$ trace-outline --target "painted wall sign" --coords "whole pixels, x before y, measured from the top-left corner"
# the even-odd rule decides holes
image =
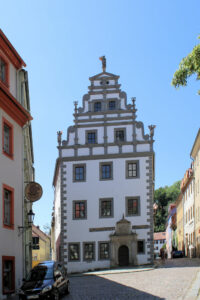
[[[25,188],[25,195],[28,200],[32,202],[34,202],[40,199],[43,193],[43,191],[41,185],[35,182],[31,182],[27,184]]]

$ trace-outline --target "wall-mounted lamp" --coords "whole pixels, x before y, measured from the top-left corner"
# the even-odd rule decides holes
[[[31,228],[33,223],[35,214],[33,212],[31,208],[27,215],[28,217],[28,226],[18,226],[19,234],[19,235],[21,234],[28,229]]]

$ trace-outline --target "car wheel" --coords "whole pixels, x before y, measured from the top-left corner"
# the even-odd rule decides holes
[[[55,300],[59,300],[60,299],[59,292],[56,288],[53,293],[53,299]]]
[[[65,293],[68,294],[70,293],[69,284],[68,282]]]

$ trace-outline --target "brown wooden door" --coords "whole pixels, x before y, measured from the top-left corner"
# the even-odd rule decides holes
[[[129,264],[129,250],[127,246],[123,245],[124,246],[120,246],[118,252],[118,256],[119,266],[128,266]]]

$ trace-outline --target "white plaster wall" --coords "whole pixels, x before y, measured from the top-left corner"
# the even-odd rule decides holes
[[[96,80],[94,81],[93,82],[94,86],[100,86],[100,80]]]
[[[123,146],[122,147],[122,153],[128,153],[133,152],[133,146],[131,145],[125,145]]]
[[[126,109],[125,102],[125,98],[121,98],[121,109]]]
[[[148,247],[147,249],[147,245],[151,245],[147,242],[148,237],[147,232],[148,232],[147,229],[139,229],[141,230],[136,230],[137,236],[137,240],[145,240],[144,247],[144,254],[137,254],[138,264],[146,264],[147,262],[147,258],[148,260],[149,255],[147,255],[147,253],[149,249]]]
[[[75,132],[71,133],[69,133],[69,138],[68,145],[74,145]]]
[[[132,113],[124,113],[119,116],[124,117],[130,117],[131,118],[132,117]]]
[[[111,93],[106,95],[108,101],[110,98],[118,98],[119,100],[119,93]]]
[[[103,117],[103,115],[94,115],[93,114],[92,119],[102,119]]]
[[[62,149],[62,156],[65,157],[69,157],[74,156],[74,149]]]
[[[137,152],[146,152],[150,151],[150,145],[148,144],[137,144],[136,148],[137,150]]]
[[[116,128],[112,126],[108,126],[107,129],[108,143],[114,143],[114,128]]]
[[[98,129],[97,133],[98,131],[97,135],[98,139],[98,143],[103,143],[104,141],[104,128],[102,127],[98,127],[97,131]]]
[[[95,148],[94,146],[93,151],[93,155],[103,155],[104,153],[104,147],[97,147]]]
[[[188,210],[192,208],[193,211],[194,199],[194,192],[192,188],[192,193],[190,192],[189,194],[189,189],[191,192],[191,188],[192,180],[191,183],[190,183],[185,191],[185,194],[187,191],[187,200],[185,200],[184,205],[184,216],[186,215],[186,211],[188,215]],[[187,221],[187,224],[185,224],[185,235],[186,233],[190,234],[194,232],[194,215],[191,220],[191,218],[190,217],[190,221]],[[193,213],[191,214],[193,215]],[[188,216],[187,219],[188,220]],[[184,218],[185,220],[185,217]]]
[[[78,120],[87,120],[88,118],[88,116],[78,116]]]
[[[86,142],[85,130],[86,132],[85,128],[78,128],[78,143],[82,145],[87,143]],[[90,129],[91,128],[87,129],[90,130]]]
[[[22,128],[14,121],[2,110],[0,108],[0,133],[2,133],[2,117],[6,118],[13,126],[14,144],[14,159],[12,160],[6,156],[1,152],[0,159],[0,196],[3,192],[2,189],[2,185],[5,184],[13,188],[14,190],[14,229],[9,229],[3,228],[1,223],[0,230],[0,270],[2,270],[2,256],[15,256],[15,278],[16,288],[19,288],[23,275],[23,260],[22,235],[18,236],[18,226],[22,226],[23,222],[22,210],[23,192],[23,164],[22,166],[23,159],[22,155],[23,151],[23,145]],[[2,210],[2,198],[1,196],[0,215],[2,220],[3,211]],[[2,280],[0,280],[0,299],[4,298],[1,294],[2,288]],[[0,138],[0,149],[2,149],[2,138]]]
[[[139,128],[136,128],[136,139],[140,141],[143,141],[142,130],[141,128],[137,129]]]
[[[11,64],[9,65],[10,79],[10,88],[9,88],[12,95],[16,98],[17,98],[17,90],[16,92],[17,86],[17,72],[15,67]]]
[[[78,149],[78,156],[85,156],[89,155],[90,151],[89,153],[89,148],[82,148]]]
[[[55,244],[59,236],[60,232],[60,227],[61,221],[60,216],[61,218],[60,211],[60,183],[61,185],[60,176],[60,168],[59,171],[56,184],[54,191],[54,205],[55,221]],[[54,249],[56,249],[56,244],[55,247]]]
[[[105,241],[109,240],[110,231],[96,232],[89,232],[89,228],[104,227],[111,227],[115,226],[116,222],[121,219],[124,213],[126,216],[125,205],[125,197],[132,196],[140,196],[141,215],[133,217],[125,217],[135,225],[147,225],[147,204],[146,199],[147,195],[146,182],[146,158],[136,158],[139,159],[140,169],[140,178],[126,180],[125,167],[126,159],[123,158],[119,159],[107,160],[107,161],[113,161],[113,180],[103,181],[99,181],[99,163],[106,160],[79,161],[78,163],[86,163],[86,182],[74,183],[72,179],[73,173],[73,163],[68,161],[67,166],[67,202],[67,222],[68,242],[80,242],[82,248],[82,242],[87,241],[95,241],[96,245],[96,256],[98,249],[98,241]],[[114,218],[99,218],[99,198],[112,197],[114,200]],[[72,200],[87,200],[87,220],[72,220]],[[69,272],[74,272],[80,270],[84,270],[101,267],[108,267],[110,263],[106,262],[104,263],[97,261],[89,263],[82,261],[82,250],[81,252],[81,261],[77,263],[73,262],[68,264]],[[146,234],[147,230],[138,230],[138,239],[146,239]],[[138,256],[139,263],[143,263],[147,262],[147,255],[142,254]]]
[[[88,110],[88,101],[85,101],[85,107],[84,112],[87,112]]]
[[[118,118],[118,114],[109,114],[108,112],[107,117],[109,118]],[[115,120],[116,123],[116,119]]]
[[[119,153],[119,147],[117,146],[110,146],[107,148],[108,154],[114,154]]]
[[[103,95],[102,94],[99,94],[95,95],[90,95],[90,100],[97,100],[100,99],[98,100],[103,99]]]

